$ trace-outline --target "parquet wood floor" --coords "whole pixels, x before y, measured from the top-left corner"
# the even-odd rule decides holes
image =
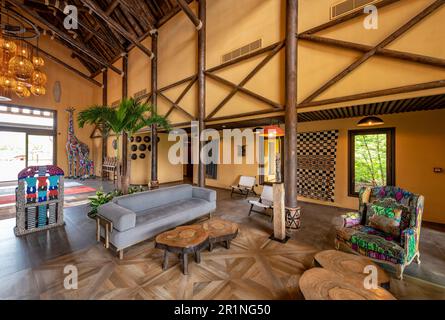
[[[155,249],[152,241],[135,246],[127,252],[124,260],[120,261],[112,254],[99,245],[54,259],[36,268],[28,269],[9,277],[7,281],[2,283],[0,291],[0,298],[9,299],[220,299],[302,299],[297,282],[304,271],[311,266],[316,249],[292,240],[285,244],[274,242],[268,239],[270,234],[242,225],[239,236],[233,241],[230,251],[220,246],[211,252],[203,251],[201,264],[197,264],[190,258],[189,275],[183,275],[180,269],[178,259],[172,258],[170,268],[163,273],[161,266],[163,255],[161,250]],[[78,270],[78,290],[66,290],[63,285],[65,275],[63,271],[66,265],[76,266]]]

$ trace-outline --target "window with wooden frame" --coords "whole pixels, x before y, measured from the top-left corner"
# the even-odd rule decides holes
[[[349,196],[357,196],[362,187],[387,186],[395,186],[395,128],[379,128],[377,129],[355,130],[349,131]]]

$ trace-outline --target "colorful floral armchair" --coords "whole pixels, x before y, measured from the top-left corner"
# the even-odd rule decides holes
[[[366,256],[378,262],[391,264],[396,267],[398,278],[402,280],[404,268],[414,260],[420,265],[419,241],[422,217],[424,206],[424,199],[423,195],[417,195],[397,187],[385,186],[386,187],[362,188],[359,194],[359,210],[342,216],[342,227],[337,229],[335,244],[337,250],[345,247],[350,251]]]

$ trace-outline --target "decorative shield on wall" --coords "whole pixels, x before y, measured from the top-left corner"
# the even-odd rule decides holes
[[[136,152],[138,148],[137,145],[133,144],[131,147],[131,151],[135,152],[135,150]]]
[[[118,148],[117,140],[115,138],[112,142],[112,146],[114,150],[117,150]]]
[[[131,135],[130,142],[134,142],[135,139],[133,135],[132,137]]]
[[[149,143],[151,142],[151,138],[148,136],[144,136],[144,142]]]
[[[60,103],[61,99],[62,90],[60,81],[56,81],[54,84],[53,89],[53,94],[54,100],[56,103]]]
[[[147,148],[145,144],[141,144],[140,146],[139,144],[139,151],[143,152],[146,151]]]
[[[131,157],[132,160],[137,160],[138,156],[137,158],[137,154],[132,154]]]
[[[147,148],[150,153],[152,150],[151,144],[150,146],[149,144]]]
[[[142,141],[142,137],[138,136],[136,138],[136,142],[139,143]]]
[[[140,159],[145,159],[146,155],[143,153],[142,153],[139,155]]]

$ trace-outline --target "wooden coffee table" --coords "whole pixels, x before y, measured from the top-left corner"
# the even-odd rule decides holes
[[[170,231],[165,232],[157,236],[155,240],[155,248],[166,250],[164,252],[163,270],[168,269],[168,252],[179,254],[183,273],[186,275],[188,274],[188,254],[193,253],[195,257],[195,262],[200,263],[201,259],[200,252],[209,245],[209,233],[200,225],[192,225],[188,226],[182,226]]]
[[[365,268],[368,266],[372,266],[376,268],[377,272],[377,284],[389,290],[390,279],[385,271],[375,263],[365,257],[335,250],[327,250],[318,253],[315,255],[314,262],[315,266],[319,266],[332,271],[348,276],[357,276],[361,278],[364,278],[369,275],[364,273]]]
[[[322,268],[312,268],[304,273],[301,277],[299,283],[300,288],[306,300],[395,300],[394,296],[383,288],[379,287],[376,289],[366,289],[364,286],[363,279],[355,276],[351,277],[334,271]]]
[[[229,221],[216,218],[207,221],[202,224],[203,228],[209,233],[209,251],[212,251],[214,245],[218,243],[224,243],[227,249],[230,249],[230,244],[233,239],[238,235],[239,228],[237,224]]]

